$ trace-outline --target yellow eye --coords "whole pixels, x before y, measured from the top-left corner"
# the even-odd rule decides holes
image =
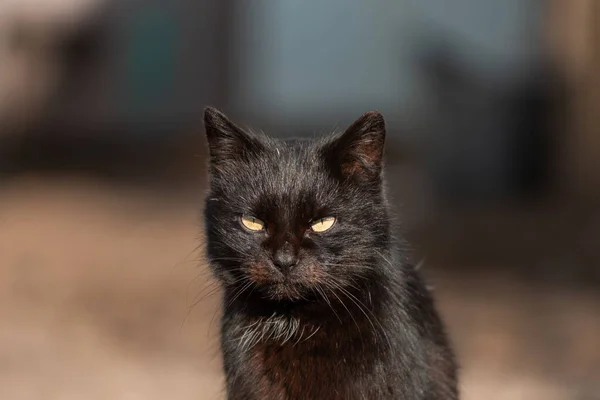
[[[314,232],[323,232],[329,230],[334,224],[336,220],[334,217],[325,217],[327,218],[323,218],[319,219],[312,223],[311,228]]]
[[[241,217],[241,223],[248,229],[252,231],[259,231],[263,230],[265,226],[264,222],[252,216],[245,215]]]

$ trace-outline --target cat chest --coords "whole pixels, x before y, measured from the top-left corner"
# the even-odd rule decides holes
[[[384,377],[377,374],[372,362],[358,354],[325,351],[317,347],[288,346],[260,344],[254,347],[249,353],[246,359],[248,371],[252,371],[255,392],[257,398],[290,400],[303,399],[342,399],[346,400],[374,398],[373,395],[378,394],[377,398],[387,398],[379,391],[385,381]]]

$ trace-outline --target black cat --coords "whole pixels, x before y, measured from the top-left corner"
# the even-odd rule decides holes
[[[366,113],[343,133],[318,140],[277,140],[262,134],[242,130],[213,108],[206,108],[204,117],[210,156],[210,188],[205,207],[205,217],[208,259],[224,290],[221,338],[228,400],[300,400],[403,399],[458,400],[454,357],[430,295],[417,271],[405,262],[397,239],[393,235],[389,209],[383,190],[382,161],[386,129],[382,115],[375,111]]]

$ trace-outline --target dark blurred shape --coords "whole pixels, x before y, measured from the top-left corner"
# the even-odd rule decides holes
[[[557,116],[564,103],[564,92],[560,77],[548,62],[541,62],[522,74],[504,79],[498,76],[483,77],[463,63],[456,53],[456,47],[447,42],[437,42],[424,47],[418,63],[428,87],[431,100],[429,108],[425,111],[426,155],[437,192],[446,201],[454,203],[505,200],[510,198],[535,196],[547,194],[556,178],[552,172],[556,170]]]
[[[63,40],[59,45],[58,52],[66,67],[65,74],[68,78],[67,83],[76,82],[81,79],[80,75],[84,75],[94,68],[108,52],[106,45],[108,41],[107,35],[106,26],[97,14],[92,20],[85,24],[77,25],[70,35]]]

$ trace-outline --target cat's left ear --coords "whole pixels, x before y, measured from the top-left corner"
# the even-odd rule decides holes
[[[359,180],[379,180],[381,176],[383,160],[384,147],[386,132],[385,121],[383,115],[378,111],[371,111],[364,114],[357,120],[339,137],[332,143],[327,151],[326,157],[335,163],[339,173],[345,178],[355,178]]]

